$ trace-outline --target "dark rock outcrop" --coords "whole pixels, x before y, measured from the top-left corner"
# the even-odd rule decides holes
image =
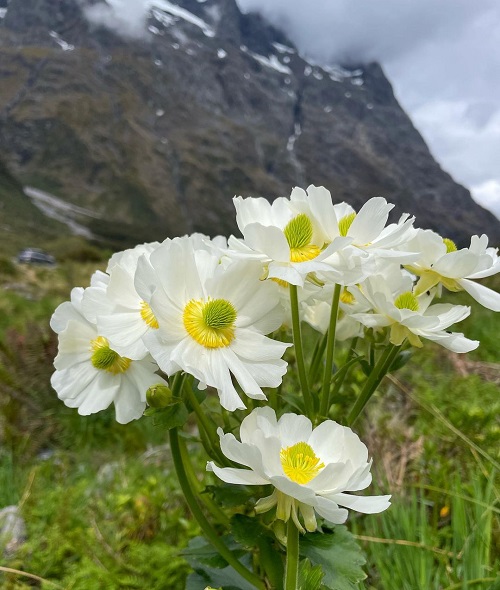
[[[360,64],[358,68],[320,67],[305,60],[285,35],[257,15],[241,15],[234,0],[177,0],[177,4],[158,0],[149,13],[142,38],[127,39],[118,35],[108,17],[106,27],[84,17],[85,8],[100,1],[57,0],[11,0],[0,28],[0,148],[12,171],[24,182],[50,192],[75,204],[94,209],[101,218],[89,221],[92,232],[120,242],[155,239],[197,230],[212,234],[235,231],[232,196],[236,194],[271,197],[288,194],[293,185],[323,184],[331,190],[335,200],[347,200],[357,207],[372,195],[382,195],[397,205],[397,214],[406,211],[417,215],[418,225],[433,228],[463,244],[472,233],[488,233],[493,243],[500,243],[500,221],[473,201],[469,192],[442,170],[394,96],[391,86],[378,64]]]

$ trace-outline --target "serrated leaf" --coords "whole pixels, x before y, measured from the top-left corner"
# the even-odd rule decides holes
[[[177,402],[169,406],[156,411],[152,417],[154,427],[155,426],[164,428],[168,430],[178,427],[182,427],[187,421],[189,414],[187,409],[183,402]]]
[[[366,575],[361,567],[367,562],[361,549],[345,526],[336,526],[333,531],[324,533],[314,533],[306,535],[301,541],[300,546],[301,555],[310,559],[313,564],[321,566],[325,575],[323,584],[331,590],[356,590],[356,584],[365,579]]]
[[[299,567],[299,590],[321,590],[322,586],[322,581],[324,577],[324,573],[321,565],[317,565],[313,566],[309,560],[305,559],[300,562]]]
[[[181,552],[191,566],[194,567],[193,563],[197,562],[200,564],[206,565],[213,568],[217,568],[221,569],[227,567],[227,561],[209,544],[205,541],[203,537],[195,537],[189,542],[188,547]]]
[[[181,552],[195,572],[189,576],[186,585],[186,590],[204,590],[208,586],[225,590],[255,590],[254,586],[248,582],[225,561],[212,546],[207,543],[202,537],[196,537],[190,541],[188,547]],[[224,537],[224,542],[229,549],[233,550],[238,558],[245,566],[250,568],[251,560],[250,554],[246,553],[231,537]]]
[[[251,517],[241,514],[235,514],[231,519],[231,531],[236,541],[245,547],[253,548],[257,545],[260,539],[268,534],[267,530],[265,528],[256,517]]]

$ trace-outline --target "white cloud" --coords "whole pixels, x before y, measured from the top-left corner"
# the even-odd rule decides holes
[[[478,185],[472,187],[471,191],[475,200],[484,207],[490,209],[500,220],[500,182],[494,179],[490,179]]]
[[[101,25],[113,30],[126,37],[135,38],[141,38],[145,37],[145,24],[147,12],[147,4],[146,0],[107,0],[107,4],[97,4],[85,7],[84,12],[87,19],[91,22],[95,24]]]

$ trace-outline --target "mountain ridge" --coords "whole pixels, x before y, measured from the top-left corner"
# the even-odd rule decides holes
[[[121,244],[196,231],[227,234],[236,230],[231,199],[236,194],[272,197],[288,195],[293,186],[323,185],[330,189],[335,201],[345,200],[358,207],[369,197],[380,194],[397,205],[397,212],[415,213],[419,225],[435,229],[464,245],[471,233],[488,233],[493,243],[500,243],[500,221],[471,200],[470,193],[440,168],[406,113],[402,110],[379,64],[317,66],[305,60],[286,36],[257,15],[243,15],[233,0],[152,1],[144,38],[128,40],[84,17],[82,10],[107,10],[102,2],[30,0],[11,0],[0,26],[0,147],[11,171],[25,183],[45,190],[75,205],[93,209],[100,218],[85,220],[91,232]]]

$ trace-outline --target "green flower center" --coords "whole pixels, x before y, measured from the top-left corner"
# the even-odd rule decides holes
[[[224,299],[209,299],[208,301],[200,300],[192,300],[188,302],[184,309],[183,316],[183,322],[186,329],[190,336],[200,344],[208,348],[217,348],[226,347],[230,344],[234,337],[234,322],[236,321],[237,315],[235,308],[230,302]]]
[[[105,370],[113,374],[123,373],[127,371],[132,361],[126,357],[122,357],[110,348],[108,340],[105,337],[99,336],[97,338],[91,341],[91,348],[92,352],[91,361],[92,365],[97,369],[101,370]]]
[[[445,244],[447,251],[447,253],[449,253],[457,251],[457,247],[455,243],[451,239],[447,238],[443,238],[443,243]]]
[[[398,296],[394,302],[395,307],[399,309],[407,309],[416,312],[419,310],[419,303],[417,297],[411,292],[404,292]]]
[[[281,449],[280,454],[281,464],[284,472],[290,480],[300,484],[305,484],[312,480],[319,472],[325,466],[316,455],[310,445],[304,442],[299,442],[294,445]]]
[[[347,215],[341,218],[338,224],[340,236],[345,237],[346,237],[351,226],[355,219],[357,214],[354,212],[352,213]]]
[[[286,226],[283,231],[290,248],[290,262],[301,262],[313,259],[319,255],[321,251],[318,245],[310,244],[313,234],[313,226],[311,221],[307,215],[303,213],[293,218]]]

